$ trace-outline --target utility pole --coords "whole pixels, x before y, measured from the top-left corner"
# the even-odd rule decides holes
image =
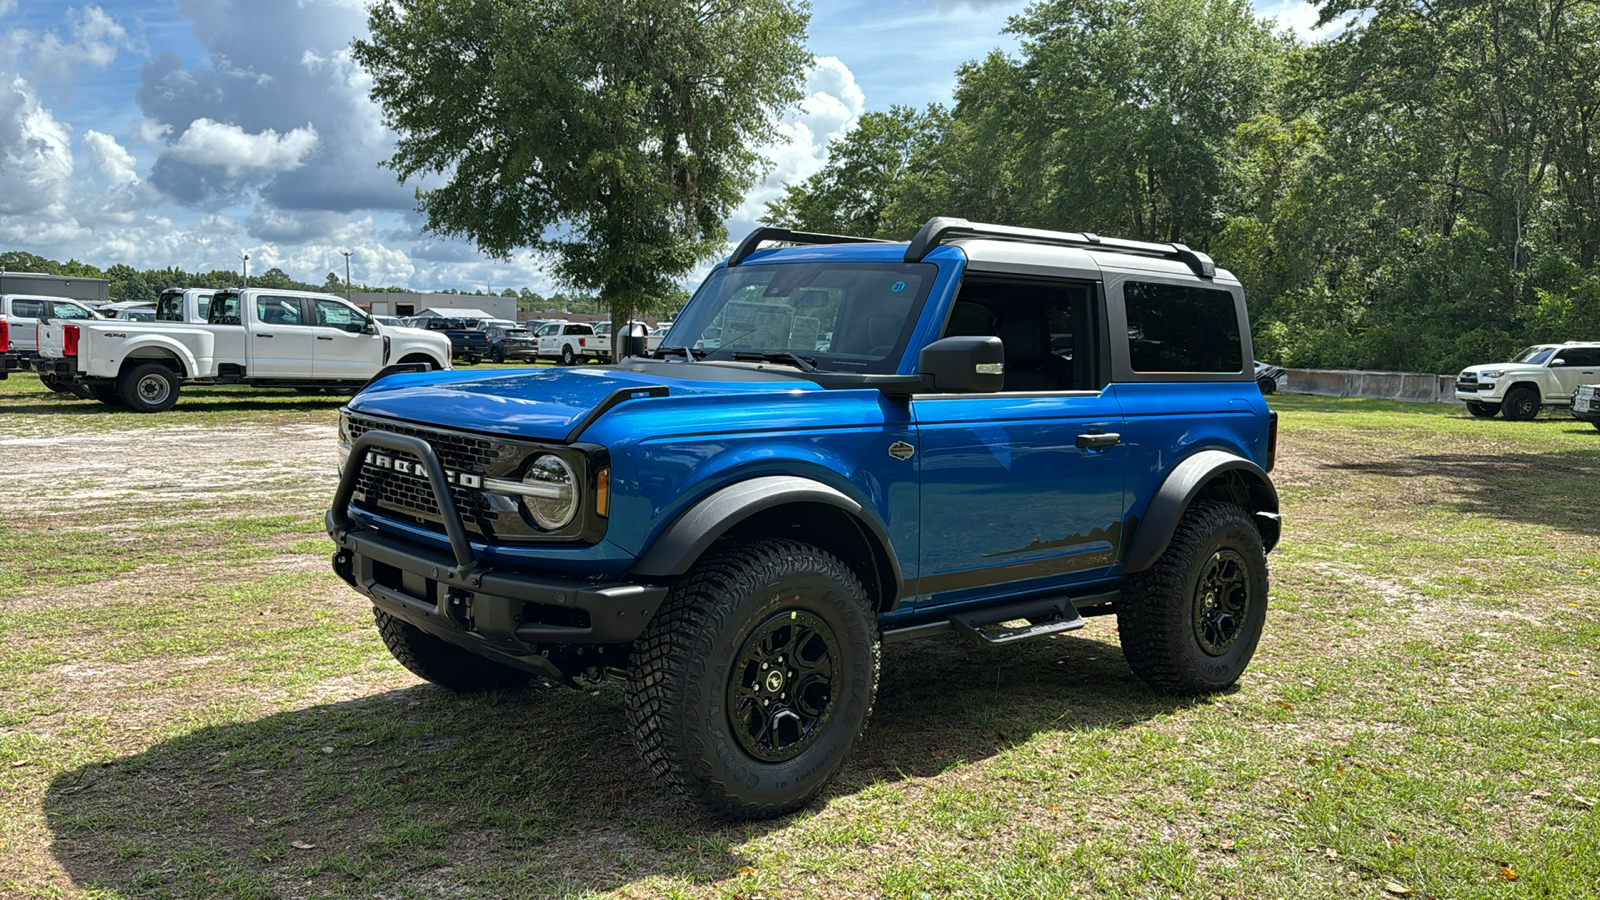
[[[248,289],[248,262],[250,258],[248,253],[241,253],[240,256],[243,266],[243,287]]]
[[[346,266],[346,296],[347,302],[351,302],[351,289],[350,266],[350,258],[353,252],[346,250],[340,251],[345,258]]]

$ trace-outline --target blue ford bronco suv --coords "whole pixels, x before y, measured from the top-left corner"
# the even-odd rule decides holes
[[[577,686],[609,678],[625,682],[627,716],[642,758],[657,777],[711,813],[742,819],[778,815],[807,804],[839,769],[868,721],[878,682],[881,644],[949,633],[997,645],[1081,628],[1087,616],[1114,614],[1130,668],[1156,690],[1185,695],[1225,690],[1241,676],[1261,637],[1269,597],[1266,555],[1280,537],[1279,503],[1271,478],[1277,424],[1254,381],[1247,311],[1239,281],[1187,247],[933,218],[907,243],[758,228],[699,287],[654,355],[607,366],[493,372],[394,373],[373,382],[341,411],[342,478],[327,520],[337,574],[373,602],[380,634],[399,662],[426,680],[464,692],[543,676]]]

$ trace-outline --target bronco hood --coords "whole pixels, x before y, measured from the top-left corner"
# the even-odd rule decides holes
[[[454,371],[390,376],[352,399],[347,408],[354,413],[470,431],[541,440],[562,440],[592,410],[618,389],[666,386],[672,396],[811,390],[822,389],[795,371],[689,363],[637,361],[620,366],[593,366],[512,371]]]

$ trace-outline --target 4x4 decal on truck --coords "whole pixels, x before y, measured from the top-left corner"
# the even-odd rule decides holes
[[[341,415],[342,476],[328,520],[337,574],[372,602],[380,634],[396,658],[418,676],[461,692],[524,683],[537,674],[577,687],[612,678],[626,685],[626,716],[643,762],[665,784],[717,816],[778,816],[809,803],[835,775],[866,725],[877,691],[882,644],[947,633],[983,644],[1008,644],[1082,628],[1089,616],[1115,614],[1126,661],[1155,690],[1188,695],[1225,690],[1243,675],[1266,625],[1269,553],[1279,536],[1279,500],[1270,480],[1276,422],[1254,380],[1248,314],[1239,281],[1190,247],[938,219],[903,243],[759,228],[707,276],[651,357],[577,368],[390,375],[355,396]],[[550,344],[541,353],[571,362],[588,347]],[[544,341],[589,327],[556,322],[542,328]]]

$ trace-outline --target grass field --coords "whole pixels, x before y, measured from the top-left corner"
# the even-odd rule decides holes
[[[587,693],[539,685],[527,691],[461,699],[417,680],[391,660],[375,635],[368,606],[329,573],[320,517],[332,492],[336,399],[219,389],[191,391],[172,413],[141,417],[49,394],[26,375],[0,384],[0,714],[0,897],[523,897],[888,898],[1117,896],[1558,898],[1600,895],[1600,433],[1559,413],[1525,423],[1471,420],[1459,408],[1280,396],[1285,541],[1272,557],[1273,597],[1266,638],[1238,689],[1187,703],[1148,693],[1123,664],[1113,621],[1009,650],[978,650],[952,639],[890,645],[870,731],[841,778],[813,808],[778,821],[734,826],[701,818],[656,787],[630,749],[617,688]]]

